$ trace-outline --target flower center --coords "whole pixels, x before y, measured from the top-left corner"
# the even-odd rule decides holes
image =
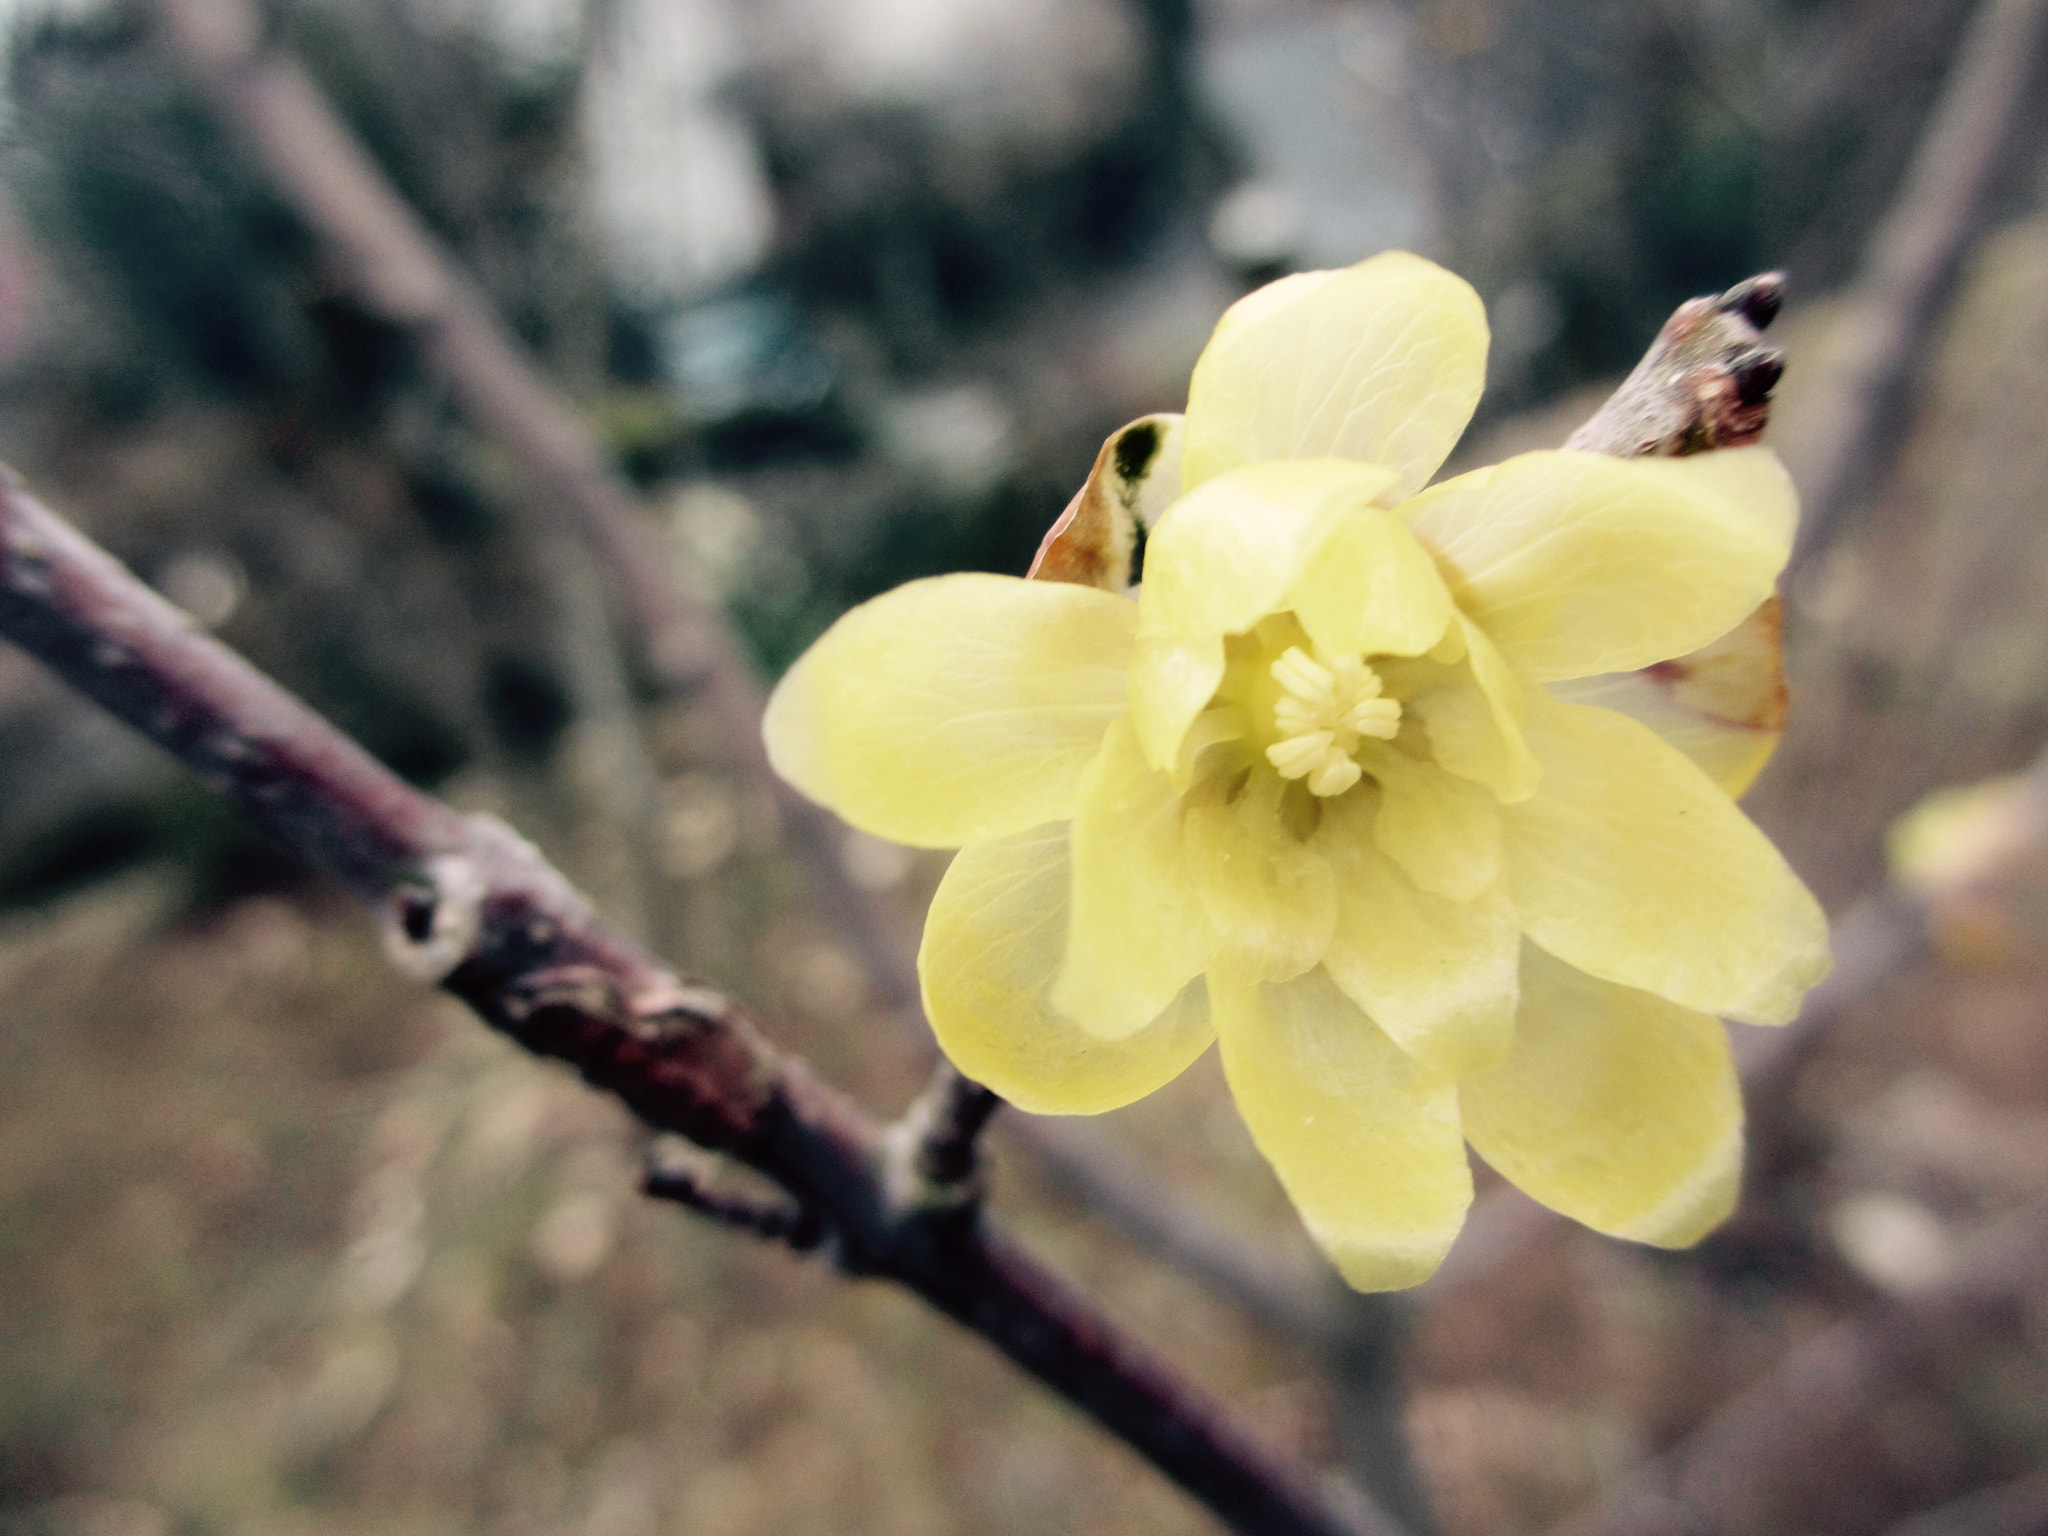
[[[1312,794],[1327,797],[1343,794],[1360,780],[1363,771],[1353,757],[1362,737],[1391,741],[1399,731],[1402,710],[1399,701],[1382,697],[1383,681],[1361,657],[1348,655],[1328,664],[1295,645],[1271,665],[1271,674],[1282,690],[1272,709],[1279,738],[1266,752],[1267,759],[1284,779],[1303,779]]]

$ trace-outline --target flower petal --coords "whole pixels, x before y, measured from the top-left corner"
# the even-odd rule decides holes
[[[1487,786],[1504,804],[1529,797],[1541,779],[1541,767],[1523,739],[1521,724],[1527,685],[1515,675],[1483,630],[1459,613],[1452,629],[1463,650],[1462,664],[1443,675],[1443,682],[1411,695],[1405,704],[1424,724],[1436,762],[1451,773]]]
[[[1500,880],[1503,864],[1500,810],[1497,800],[1484,786],[1411,758],[1394,747],[1362,744],[1359,761],[1380,786],[1380,805],[1372,830],[1373,841],[1421,890],[1455,902],[1471,901]]]
[[[1797,1013],[1802,997],[1829,969],[1827,925],[1819,906],[1770,842],[1696,766],[1638,722],[1608,710],[1542,700],[1530,709],[1526,730],[1545,770],[1539,794],[1502,812],[1510,890],[1526,933],[1555,956],[1596,976],[1656,993],[1680,1005],[1760,1023],[1785,1023]]]
[[[772,694],[763,726],[771,761],[781,776],[855,826],[880,837],[917,846],[947,847],[999,836],[1070,816],[1081,772],[1094,756],[1111,721],[1125,713],[1136,609],[1127,599],[1079,586],[965,572],[909,583],[848,612],[798,660]]]
[[[1351,1286],[1360,1290],[1386,1290],[1417,1284],[1435,1270],[1462,1223],[1472,1193],[1453,1085],[1407,1057],[1319,968],[1283,985],[1252,981],[1224,970],[1211,972],[1210,982],[1225,1071],[1240,1113],[1311,1233]]]
[[[1163,412],[1130,423],[1105,439],[1084,485],[1046,534],[1026,576],[1031,579],[1086,585],[1121,594],[1129,587],[1138,527],[1149,528],[1179,494],[1183,417]]]
[[[1708,1015],[1587,975],[1531,947],[1526,954],[1514,1051],[1502,1069],[1460,1084],[1465,1133],[1484,1160],[1532,1197],[1593,1229],[1615,1236],[1670,1247],[1691,1245],[1731,1212],[1739,1192],[1743,1137],[1739,1088],[1723,1026]]]
[[[1154,767],[1171,769],[1187,727],[1207,704],[1224,672],[1223,635],[1243,632],[1283,605],[1296,580],[1348,513],[1365,507],[1388,486],[1393,473],[1376,465],[1328,460],[1264,464],[1212,480],[1174,504],[1161,518],[1147,546],[1138,604],[1140,644],[1133,660],[1130,699],[1140,741]]]
[[[1228,805],[1195,805],[1185,813],[1186,860],[1220,951],[1246,973],[1270,980],[1285,980],[1314,966],[1327,946],[1336,922],[1336,886],[1329,867],[1319,852],[1295,838],[1281,820],[1281,803],[1290,786],[1271,773],[1254,769],[1240,797]]]
[[[1460,608],[1482,626],[1516,668],[1538,682],[1633,669],[1696,650],[1732,629],[1766,599],[1789,554],[1797,513],[1796,492],[1770,450],[1744,447],[1676,459],[1621,459],[1602,454],[1560,451],[1525,454],[1433,487],[1399,509],[1419,538],[1440,556]]]
[[[1209,704],[1225,676],[1227,661],[1223,637],[1219,635],[1193,639],[1140,635],[1133,650],[1129,680],[1131,720],[1149,764],[1170,772],[1182,767],[1182,748],[1191,726]]]
[[[1788,703],[1782,660],[1782,620],[1780,600],[1774,595],[1731,633],[1692,653],[1642,669],[1550,684],[1547,690],[1560,701],[1606,707],[1638,719],[1696,763],[1730,796],[1741,796],[1768,761],[1782,736]]]
[[[1068,923],[1068,828],[1057,823],[961,850],[941,881],[927,917],[919,959],[924,1005],[941,1046],[961,1071],[1029,1113],[1096,1114],[1140,1099],[1174,1078],[1205,1050],[1214,1033],[1200,981],[1183,989],[1150,1025],[1114,1043],[1085,1033],[1053,1009],[1048,996],[1062,960]]]
[[[1428,552],[1421,547],[1399,518],[1378,508],[1363,508],[1343,513],[1296,581],[1288,603],[1309,635],[1327,656],[1374,654],[1419,655],[1438,644],[1455,612],[1451,597]]]
[[[1273,460],[1336,457],[1391,465],[1397,473],[1390,493],[1398,501],[1427,482],[1463,432],[1483,387],[1488,336],[1483,306],[1468,284],[1420,257],[1392,251],[1340,271],[1297,274],[1254,292],[1227,310],[1195,368],[1190,386],[1183,474],[1189,488],[1236,467]]]
[[[1147,546],[1139,610],[1142,633],[1190,637],[1242,632],[1281,606],[1294,582],[1348,515],[1366,508],[1389,486],[1394,472],[1375,464],[1336,459],[1260,463],[1211,480],[1180,498],[1161,518]]]
[[[1421,890],[1373,844],[1373,811],[1364,796],[1348,795],[1326,804],[1316,840],[1336,878],[1339,895],[1338,921],[1322,963],[1336,983],[1399,1046],[1423,1064],[1452,1078],[1491,1070],[1506,1059],[1513,1037],[1521,937],[1503,885],[1495,883],[1468,901],[1451,901]]]
[[[1206,964],[1212,944],[1209,926],[1195,889],[1184,850],[1180,801],[1166,775],[1146,764],[1127,721],[1112,725],[1101,751],[1083,776],[1072,831],[1072,891],[1065,959],[1051,995],[1055,1006],[1089,1033],[1105,1039],[1119,1039],[1150,1023]]]

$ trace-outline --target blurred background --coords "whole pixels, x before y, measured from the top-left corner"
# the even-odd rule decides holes
[[[728,614],[766,678],[851,603],[923,573],[1021,570],[1112,428],[1183,400],[1187,372],[1222,307],[1270,276],[1412,247],[1473,280],[1494,325],[1489,392],[1459,465],[1563,441],[1685,298],[1783,267],[1795,297],[1770,337],[1790,358],[1769,440],[1836,515],[1789,590],[1792,732],[1748,804],[1833,909],[1884,884],[1883,829],[1928,789],[2018,768],[2048,740],[2048,111],[2037,3],[1939,0],[278,0],[266,22],[631,482],[679,582]],[[622,1112],[387,970],[366,917],[249,834],[195,782],[11,650],[0,649],[0,1532],[56,1536],[486,1532],[642,1536],[1204,1532],[1215,1527],[1147,1467],[918,1304],[638,1198],[639,1141]],[[883,1114],[921,1083],[930,1047],[868,947],[832,921],[775,805],[734,764],[705,708],[642,676],[604,571],[405,330],[363,296],[139,3],[10,0],[0,89],[0,456],[164,593],[423,787],[513,820],[625,925],[753,1002],[773,1034]],[[1817,1338],[1956,1281],[1978,1233],[2048,1197],[2048,905],[2039,880],[2011,891],[1805,1048],[1758,1113],[1757,1187],[1734,1227],[1693,1256],[1662,1256],[1559,1229],[1426,1305],[1357,1313],[1319,1343],[1089,1197],[1040,1145],[997,1134],[996,1209],[1280,1443],[1362,1477],[1445,1536],[1540,1531],[1578,1516]],[[1825,1455],[1749,1497],[1730,1529],[1794,1532],[2048,1531],[2048,1272],[2009,1281],[1859,1400]],[[1206,1061],[1167,1092],[1089,1128],[1089,1152],[1322,1294],[1298,1229]],[[910,934],[944,861],[853,837],[831,848],[839,878]],[[1865,425],[1847,474],[1825,461],[1847,401]],[[1869,392],[1868,339],[1888,324],[1901,343]]]

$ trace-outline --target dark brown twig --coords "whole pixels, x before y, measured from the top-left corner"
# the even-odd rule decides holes
[[[817,1248],[827,1237],[827,1228],[817,1214],[789,1201],[765,1201],[719,1189],[692,1166],[669,1166],[651,1160],[643,1174],[642,1189],[648,1196],[680,1204],[720,1224],[805,1252]]]
[[[531,1051],[564,1060],[658,1131],[674,1133],[755,1169],[825,1225],[829,1254],[846,1273],[893,1279],[971,1329],[1096,1418],[1239,1531],[1321,1536],[1394,1532],[1386,1518],[1337,1502],[1313,1475],[1256,1442],[1171,1364],[1126,1335],[1087,1298],[1027,1254],[985,1218],[979,1201],[906,1199],[889,1176],[886,1132],[796,1060],[774,1051],[731,998],[681,977],[598,918],[585,899],[508,827],[490,817],[464,817],[404,784],[331,726],[188,620],[10,480],[0,491],[0,630],[90,697],[169,750],[278,840],[339,879],[377,908],[394,961],[439,984]]]
[[[1003,1101],[993,1091],[965,1077],[947,1061],[939,1061],[927,1086],[893,1130],[903,1145],[904,1171],[927,1186],[927,1198],[954,1198],[977,1190],[980,1164],[978,1138]]]
[[[558,521],[592,550],[620,604],[654,684],[699,698],[715,721],[721,748],[750,785],[768,794],[811,868],[811,891],[834,924],[858,941],[882,991],[896,1007],[914,1007],[919,997],[910,947],[889,930],[875,903],[848,882],[837,858],[841,828],[830,816],[795,793],[770,771],[759,728],[764,694],[732,627],[679,581],[675,557],[585,421],[491,306],[486,295],[399,194],[304,69],[267,34],[263,18],[249,0],[153,0],[162,34],[224,122],[235,131],[281,200],[305,223],[357,303],[410,336],[426,369],[444,385],[472,422],[518,464],[538,515]]]

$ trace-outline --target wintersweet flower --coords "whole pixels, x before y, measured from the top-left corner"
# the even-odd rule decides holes
[[[1035,1113],[1099,1113],[1160,1088],[1217,1039],[1235,1103],[1315,1238],[1356,1288],[1397,1288],[1428,1276],[1457,1233],[1472,1192],[1465,1144],[1535,1198],[1605,1233],[1667,1246],[1692,1243],[1732,1208],[1741,1163],[1741,1103],[1720,1016],[1783,1023],[1828,966],[1825,921],[1811,896],[1733,801],[1773,748],[1783,717],[1774,589],[1795,529],[1795,494],[1773,455],[1753,447],[1666,461],[1536,452],[1423,489],[1463,430],[1481,391],[1488,332],[1476,294],[1428,261],[1395,253],[1262,288],[1227,311],[1193,373],[1186,416],[1152,416],[1111,436],[1083,490],[1049,535],[1030,579],[965,573],[914,582],[850,611],[790,670],[768,706],[767,743],[778,771],[860,829],[910,845],[961,848],[931,903],[919,959],[925,1004],[942,1045],[961,1070]],[[1138,529],[1149,528],[1135,601],[1128,589]]]

